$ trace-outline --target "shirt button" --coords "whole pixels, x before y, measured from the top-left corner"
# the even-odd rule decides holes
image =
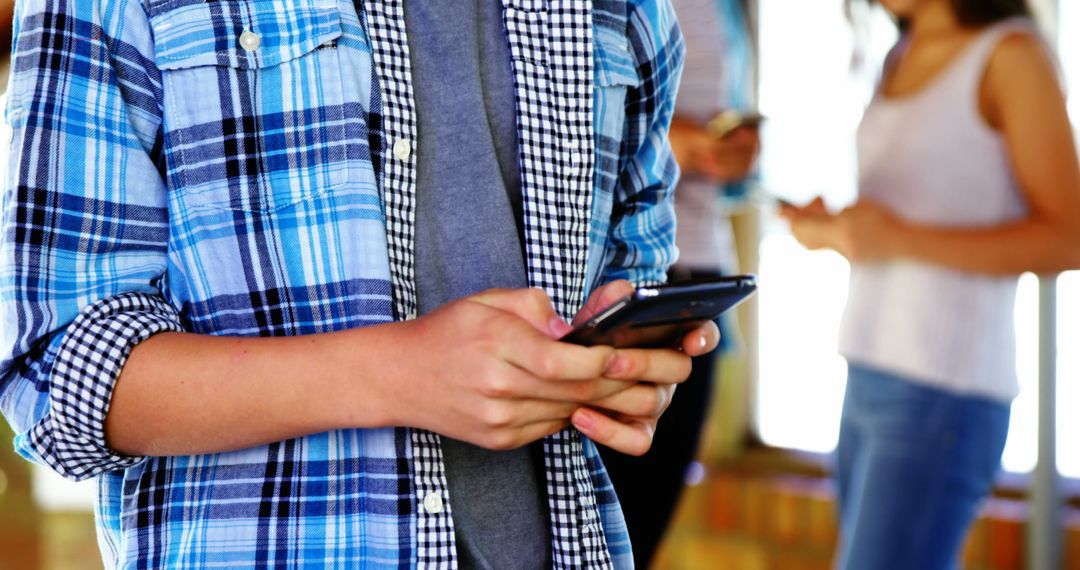
[[[406,139],[400,139],[393,145],[393,152],[396,158],[403,161],[407,160],[412,152],[411,143]]]
[[[240,46],[245,50],[249,52],[253,52],[259,48],[261,41],[260,37],[256,34],[250,31],[245,31],[240,35],[239,40]]]
[[[439,492],[431,492],[425,496],[423,503],[425,510],[430,514],[439,514],[443,509],[443,502]]]

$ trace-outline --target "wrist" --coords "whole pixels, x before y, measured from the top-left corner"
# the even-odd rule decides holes
[[[889,217],[879,221],[877,231],[879,232],[878,245],[881,258],[893,259],[909,257],[912,252],[912,246],[910,232],[910,228],[902,221],[893,217]]]
[[[889,223],[884,225],[885,237],[883,241],[885,248],[885,253],[887,258],[900,258],[909,256],[910,247],[910,229],[908,225],[901,221],[894,218]]]
[[[376,428],[404,425],[404,418],[398,411],[399,398],[395,398],[395,387],[400,389],[400,379],[403,374],[399,369],[402,359],[395,355],[398,343],[394,342],[404,323],[389,323],[341,331],[332,334],[325,353],[320,356],[328,373],[324,375],[325,384],[317,387],[320,392],[320,407],[339,429]]]

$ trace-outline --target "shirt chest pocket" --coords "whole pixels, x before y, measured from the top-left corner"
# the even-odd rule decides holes
[[[222,209],[270,213],[344,186],[348,178],[345,115],[346,104],[337,41],[343,33],[338,5],[320,0],[245,0],[237,2],[165,2],[179,7],[161,10],[150,18],[155,38],[155,62],[161,70],[164,90],[165,133],[168,183],[175,205],[188,209]]]

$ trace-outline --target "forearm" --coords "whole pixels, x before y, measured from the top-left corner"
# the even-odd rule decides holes
[[[116,383],[105,425],[106,440],[111,448],[129,455],[189,455],[233,450],[339,428],[388,426],[390,415],[382,389],[389,372],[382,360],[393,352],[393,337],[400,326],[395,324],[332,333],[280,338],[217,337],[182,333],[161,333],[134,347]],[[366,359],[357,354],[371,354]]]
[[[1080,229],[1076,222],[1027,220],[1013,224],[984,229],[942,229],[901,223],[893,242],[894,255],[898,257],[908,258],[966,271],[991,274],[1016,274],[1028,271],[1039,273],[1053,273],[1080,267]]]

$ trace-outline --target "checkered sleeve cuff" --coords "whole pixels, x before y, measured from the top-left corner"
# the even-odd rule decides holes
[[[41,460],[64,477],[75,480],[87,479],[108,471],[130,467],[143,459],[121,455],[108,448],[105,441],[104,424],[115,383],[132,349],[140,342],[159,332],[183,330],[177,311],[162,298],[149,294],[131,292],[104,299],[84,309],[69,326],[61,343],[52,370],[49,402],[52,408],[41,421],[31,429],[30,447]]]

